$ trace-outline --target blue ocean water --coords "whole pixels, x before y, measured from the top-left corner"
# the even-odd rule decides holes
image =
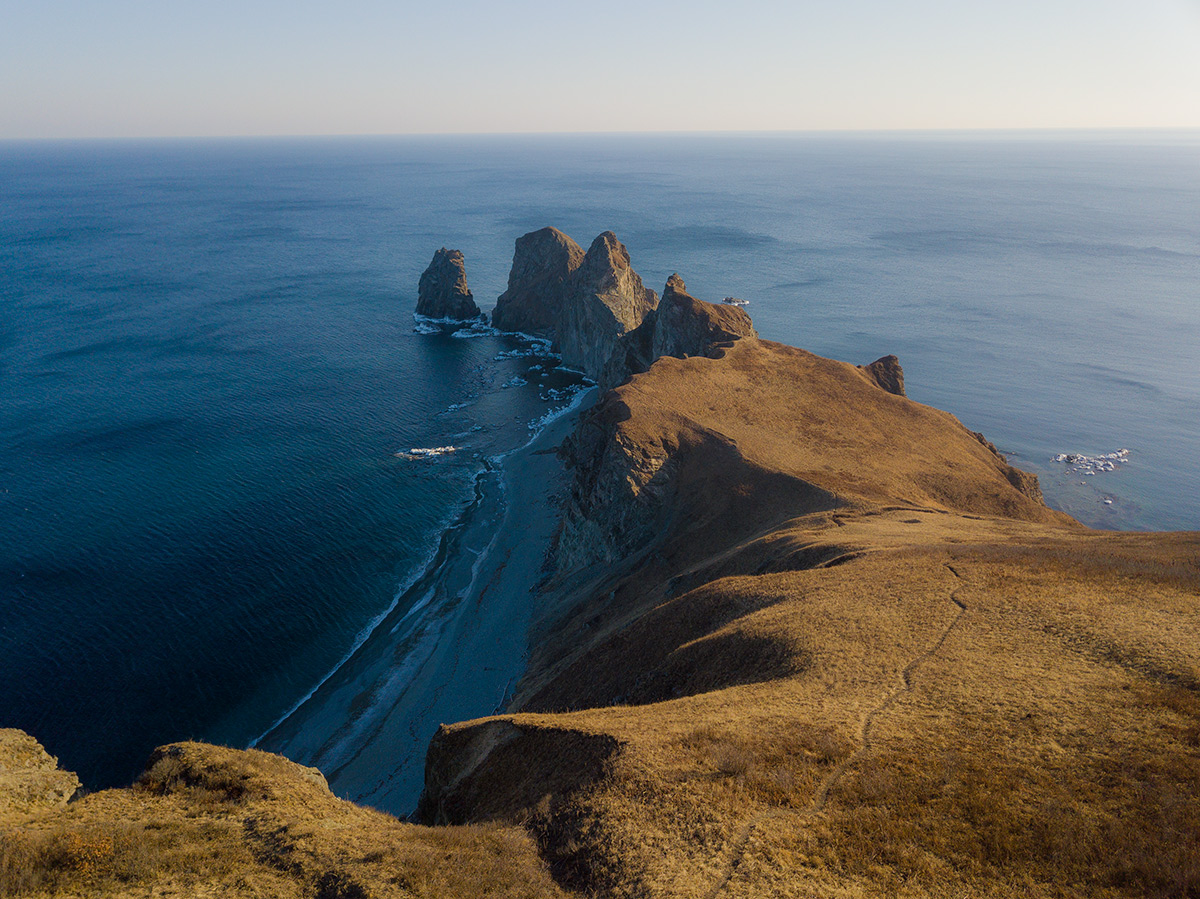
[[[0,725],[26,728],[93,788],[130,780],[155,744],[190,737],[247,745],[335,668],[433,556],[443,531],[469,505],[483,459],[513,449],[579,379],[528,370],[551,360],[504,354],[528,345],[508,336],[413,332],[416,280],[438,246],[463,249],[472,290],[485,309],[504,288],[515,237],[552,223],[584,243],[610,228],[628,245],[637,271],[657,290],[677,270],[700,298],[744,297],[761,335],[857,363],[895,352],[904,364],[910,397],[947,409],[1041,477],[1049,501],[1096,527],[1200,529],[1200,134],[1132,132],[1064,135],[487,137],[45,143],[0,145]],[[1131,451],[1115,471],[1087,476],[1051,459],[1058,452],[1097,453]],[[429,461],[397,458],[396,451],[450,444],[461,450]]]

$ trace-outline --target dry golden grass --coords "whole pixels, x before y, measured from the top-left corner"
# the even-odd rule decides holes
[[[1071,520],[1023,494],[1013,483],[1024,486],[1025,479],[950,414],[883,391],[856,367],[773,342],[744,339],[733,344],[720,359],[666,357],[609,396],[609,419],[620,419],[619,438],[641,446],[669,442],[682,424],[724,436],[749,463],[783,473],[842,497],[886,505],[897,504],[1068,525]],[[758,505],[771,498],[755,496]]]
[[[512,714],[442,727],[430,748],[422,816],[437,827],[415,827],[332,798],[318,775],[273,756],[182,744],[158,755],[137,788],[93,795],[60,813],[22,819],[0,831],[0,895],[428,896],[797,897],[1031,897],[1200,897],[1200,534],[1115,534],[1090,531],[1039,504],[1036,488],[952,417],[884,392],[854,367],[769,343],[743,339],[721,359],[665,359],[605,400],[569,448],[578,475],[544,619]]]
[[[458,796],[499,796],[478,819],[525,822],[560,883],[583,892],[617,896],[1200,896],[1200,639],[1200,534],[1109,534],[1089,531],[1036,503],[1036,490],[952,417],[882,392],[848,366],[769,344],[741,340],[722,360],[664,360],[610,397],[593,418],[590,446],[573,449],[575,464],[594,463],[602,474],[580,477],[573,510],[600,522],[588,534],[617,546],[621,534],[603,527],[607,505],[636,524],[655,523],[626,563],[561,572],[546,605],[553,611],[518,699],[520,714],[448,727],[430,758],[451,762],[435,792],[451,806]],[[572,757],[556,754],[554,788],[539,793],[536,764],[514,785],[513,758],[536,755],[557,729],[616,744],[592,775],[571,780]],[[521,734],[496,755],[487,743],[503,726]],[[626,485],[602,471],[624,460],[637,461]],[[458,806],[459,820],[475,820],[470,800]],[[646,513],[630,519],[625,503],[645,503]]]
[[[319,774],[273,755],[192,744],[179,744],[160,750],[135,788],[95,793],[59,812],[24,818],[0,829],[0,896],[244,896],[361,899],[365,897],[457,897],[466,895],[531,899],[560,896],[525,830],[499,825],[430,829],[409,824],[332,797]]]

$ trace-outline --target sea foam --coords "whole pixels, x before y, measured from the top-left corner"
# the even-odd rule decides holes
[[[1052,461],[1072,466],[1070,471],[1090,476],[1098,473],[1115,471],[1118,465],[1129,462],[1129,449],[1121,449],[1114,452],[1095,456],[1089,456],[1077,453],[1059,453],[1052,457]]]

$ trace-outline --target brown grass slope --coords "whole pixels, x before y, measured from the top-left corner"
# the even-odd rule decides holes
[[[0,896],[450,897],[671,896],[1198,897],[1200,881],[1200,535],[1093,532],[1042,505],[1037,485],[951,416],[886,391],[872,372],[775,344],[742,338],[717,358],[664,359],[604,399],[562,449],[575,474],[527,673],[510,714],[444,727],[430,746],[421,814],[435,828],[412,825],[332,797],[319,773],[271,755],[182,742],[157,750],[139,783],[63,804],[79,783],[20,732],[0,731]]]
[[[443,728],[430,748],[424,813],[430,822],[520,822],[533,834],[558,883],[582,893],[617,896],[1200,896],[1200,544],[1200,534],[1124,534],[1091,531],[1042,506],[1034,479],[1013,469],[953,417],[886,392],[857,368],[770,343],[742,339],[720,359],[664,359],[604,400],[565,450],[576,472],[544,623],[512,714]]]
[[[101,791],[61,808],[26,808],[0,815],[0,897],[288,897],[316,899],[365,899],[369,897],[559,897],[563,893],[550,879],[528,834],[516,827],[496,825],[432,829],[399,822],[393,817],[334,798],[320,773],[268,753],[234,750],[194,743],[181,743],[157,749],[141,779],[132,788]]]

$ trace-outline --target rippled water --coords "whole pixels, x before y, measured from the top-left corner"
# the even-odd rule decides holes
[[[485,309],[503,289],[515,237],[553,223],[585,244],[604,228],[618,232],[650,287],[678,270],[698,297],[743,296],[762,335],[859,363],[892,351],[902,358],[911,397],[948,409],[1041,476],[1051,502],[1100,527],[1200,528],[1200,288],[1200,138],[1193,134],[1129,133],[1049,138],[583,137],[11,144],[0,146],[0,724],[27,728],[93,787],[129,779],[154,744],[190,736],[245,745],[324,677],[429,559],[441,531],[469,501],[482,458],[520,444],[530,422],[557,404],[536,371],[530,358],[496,358],[517,345],[511,338],[413,332],[416,278],[440,245],[464,250],[471,286]],[[1086,478],[1051,460],[1056,453],[1101,454],[1128,447],[1130,463]],[[463,451],[419,462],[394,456],[397,450],[461,443]]]

